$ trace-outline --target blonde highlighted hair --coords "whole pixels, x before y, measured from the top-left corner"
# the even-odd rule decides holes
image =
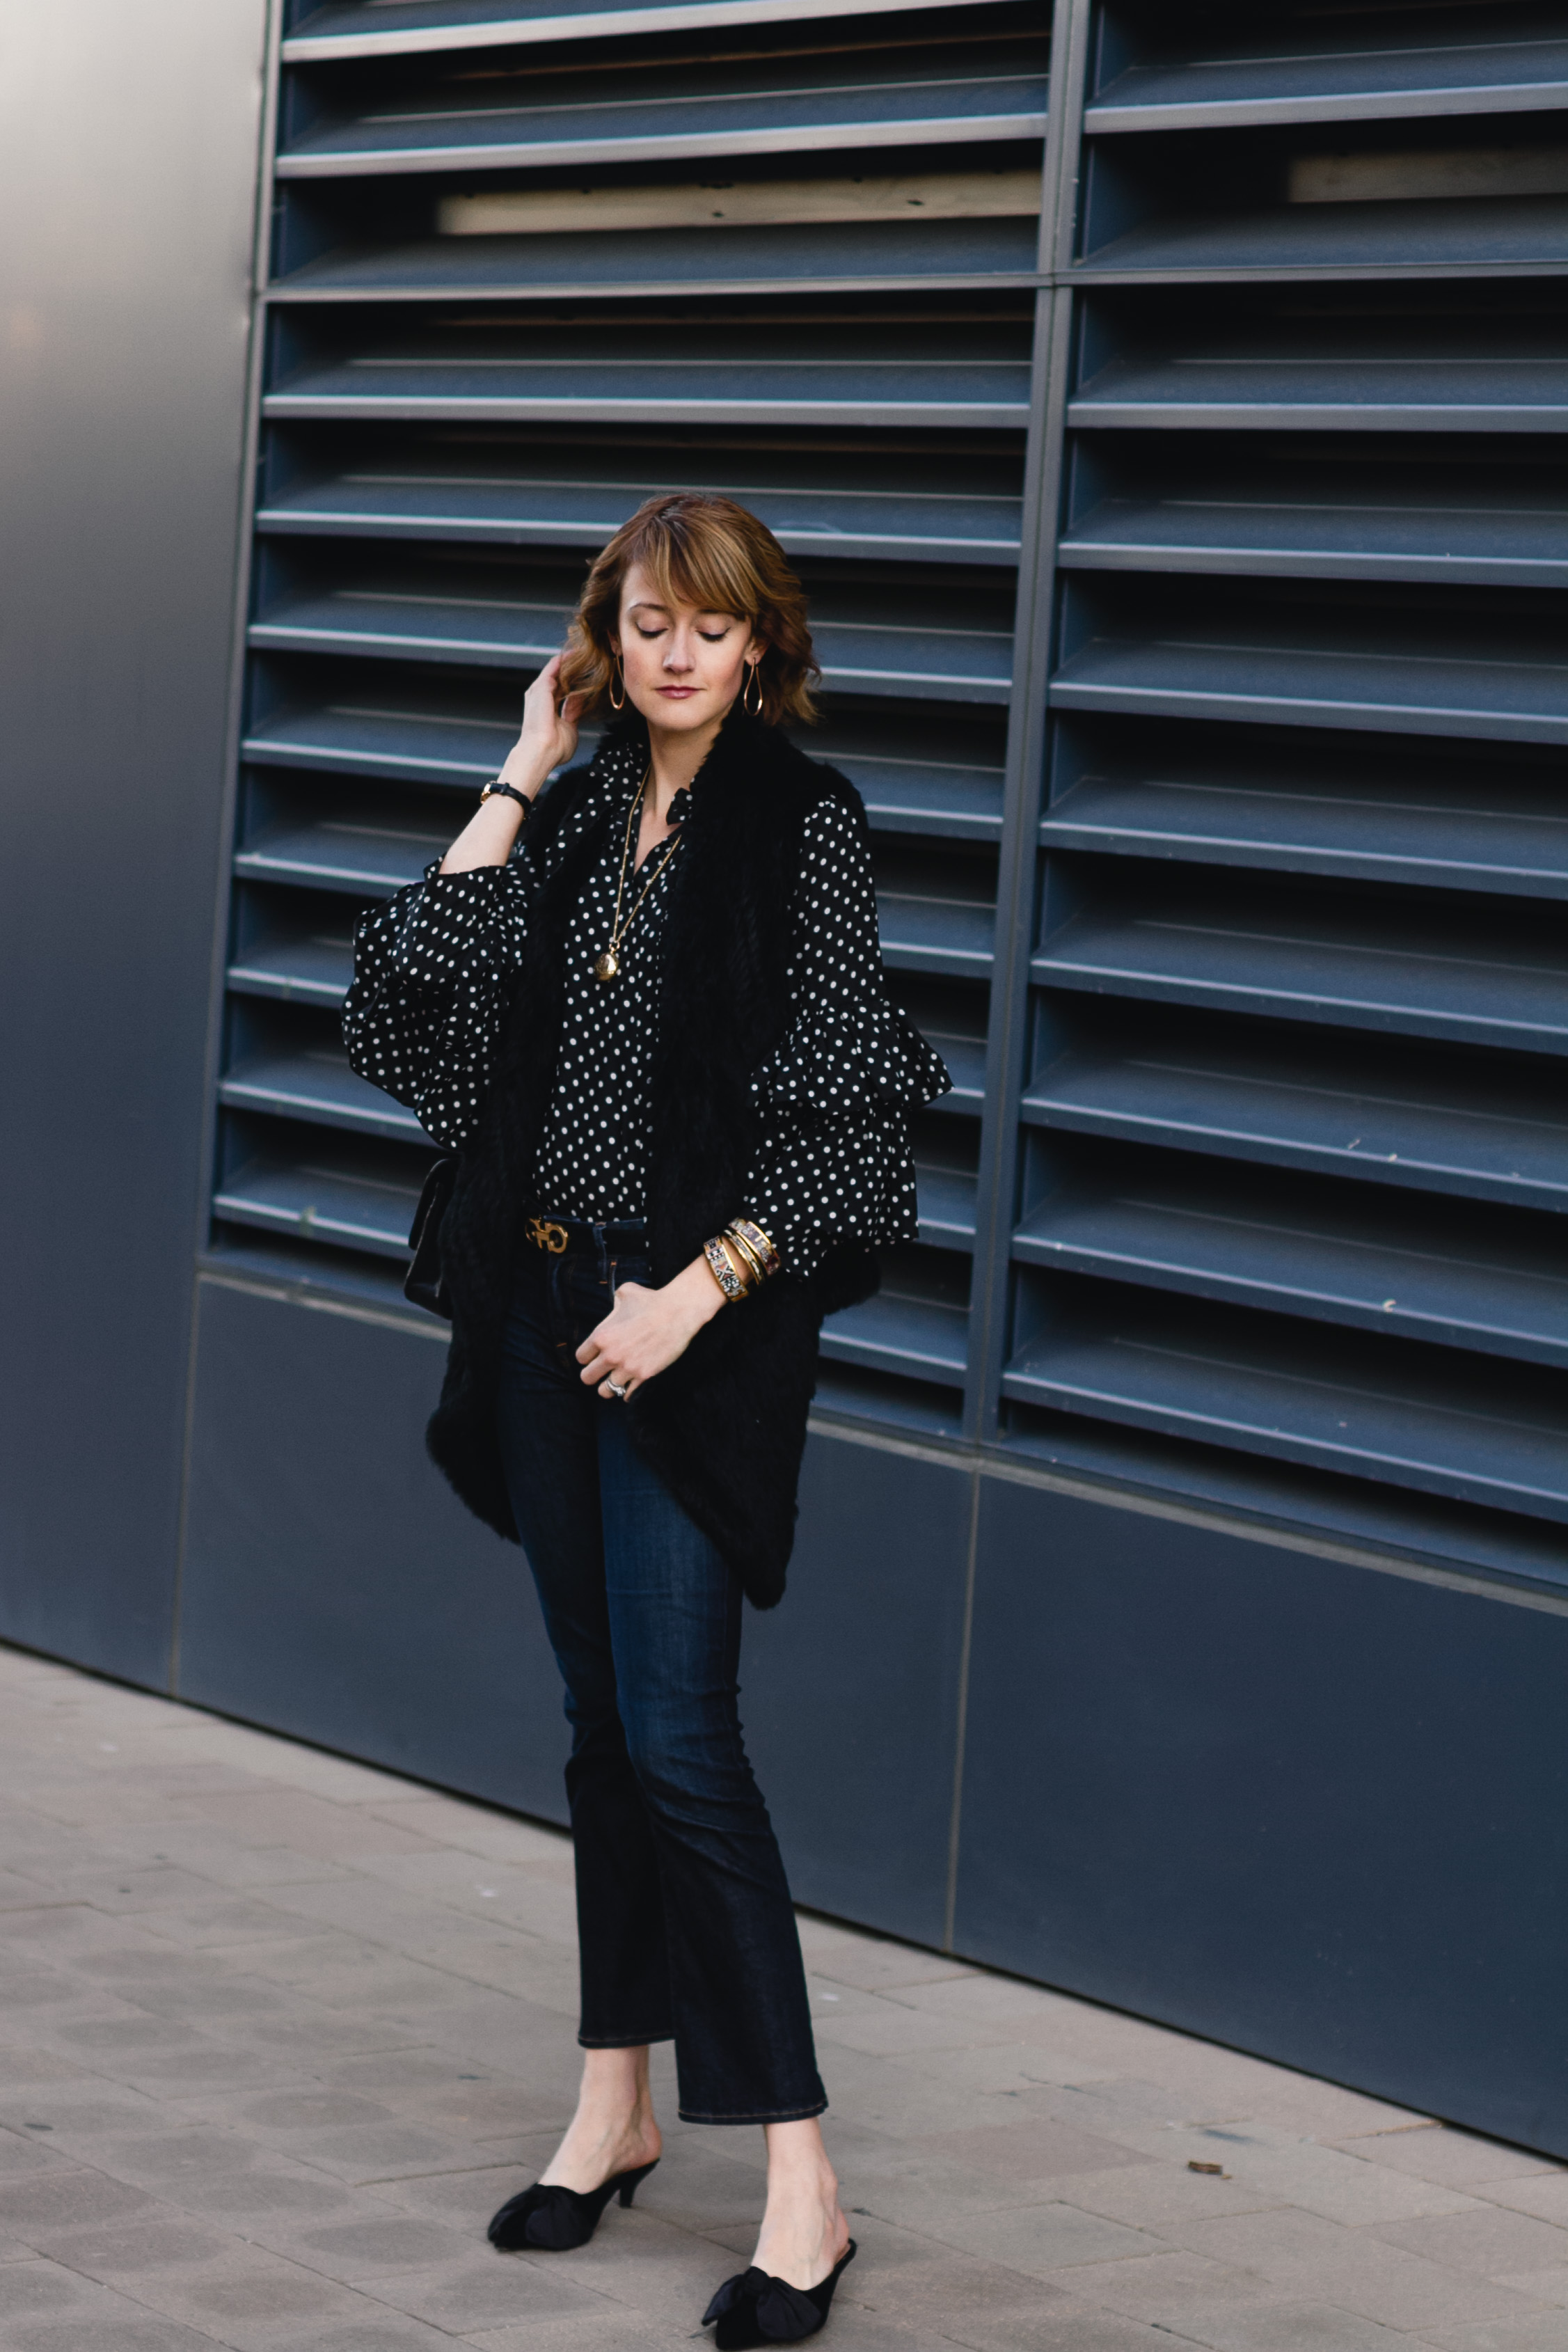
[[[625,573],[633,563],[642,566],[663,598],[746,621],[766,647],[757,669],[764,722],[811,721],[816,716],[809,682],[821,676],[812,648],[804,593],[774,535],[754,515],[727,497],[701,491],[679,491],[649,498],[612,538],[592,564],[570,630],[560,673],[562,689],[589,697],[584,715],[606,703],[617,668],[612,643],[620,630],[620,601]]]

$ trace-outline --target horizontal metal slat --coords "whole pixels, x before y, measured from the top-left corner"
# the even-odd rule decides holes
[[[870,464],[852,486],[846,466],[843,484],[797,488],[749,476],[745,454],[736,453],[734,478],[709,478],[713,461],[700,457],[679,478],[629,480],[623,458],[593,477],[591,459],[570,461],[555,470],[506,478],[458,472],[361,472],[299,487],[257,511],[256,529],[269,534],[366,538],[511,546],[600,547],[645,498],[664,488],[706,488],[736,497],[764,521],[790,553],[1006,564],[1017,562],[1019,541],[1019,498],[933,487],[930,461],[900,488],[878,488]],[[941,471],[946,483],[961,466]],[[810,474],[810,458],[793,470]]]
[[[258,722],[243,742],[244,757],[256,765],[318,770],[436,785],[478,786],[496,774],[517,738],[517,725],[469,718],[461,713],[356,702],[278,709]]]
[[[1493,1227],[1478,1235],[1473,1209],[1464,1223],[1422,1233],[1403,1205],[1360,1194],[1351,1203],[1252,1181],[1244,1192],[1218,1173],[1204,1183],[1174,1181],[1150,1170],[1094,1191],[1071,1192],[1045,1202],[1014,1235],[1013,1255],[1025,1262],[1166,1289],[1539,1363],[1568,1368],[1568,1239],[1553,1264],[1507,1248]]]
[[[1160,911],[1082,914],[1062,926],[1031,961],[1031,974],[1041,984],[1357,1027],[1558,1054],[1568,1053],[1568,955],[1501,940],[1471,949],[1447,934],[1392,936],[1373,927],[1360,932],[1325,909],[1320,917],[1257,908],[1212,908],[1174,903]]]
[[[1446,330],[1389,334],[1370,320],[1360,333],[1330,331],[1294,339],[1262,333],[1249,342],[1217,339],[1215,346],[1130,352],[1107,361],[1069,399],[1068,422],[1075,426],[1149,429],[1559,432],[1568,428],[1568,341],[1531,329],[1478,324],[1467,350]]]
[[[1227,1156],[1279,1167],[1321,1170],[1373,1182],[1555,1211],[1568,1210],[1568,1113],[1548,1114],[1544,1107],[1391,1064],[1373,1068],[1292,1061],[1273,1039],[1251,1051],[1220,1049],[1195,1036],[1182,1046],[1072,1047],[1029,1084],[1019,1106],[1026,1121],[1062,1131]]]
[[[1479,645],[1438,623],[1425,635],[1352,623],[1333,635],[1328,623],[1308,616],[1293,624],[1194,614],[1168,626],[1132,622],[1124,633],[1096,635],[1070,656],[1049,684],[1049,698],[1056,708],[1551,743],[1568,743],[1568,661],[1552,645],[1505,640],[1490,631]]]
[[[586,75],[568,90],[558,82],[550,102],[506,106],[494,88],[443,89],[434,103],[371,111],[308,134],[277,159],[279,179],[315,179],[373,174],[556,167],[681,159],[1043,139],[1048,97],[1044,75],[981,53],[969,70],[942,70],[948,62],[940,52],[935,58],[885,58],[879,70],[860,60],[811,56],[768,64]]]
[[[1033,286],[1041,282],[1036,265],[1038,224],[1027,217],[573,232],[432,238],[392,248],[356,248],[313,261],[271,283],[268,299],[291,305],[515,299],[591,300],[631,298],[670,299],[765,293]]]
[[[883,956],[888,969],[988,976],[994,958],[995,914],[992,908],[964,901],[878,893],[878,911]]]
[[[553,329],[548,341],[418,343],[305,363],[266,394],[263,408],[269,418],[457,423],[553,422],[899,427],[1024,427],[1029,416],[1030,363],[1017,336],[985,325],[964,329],[961,352],[942,334],[844,330],[833,347],[804,324],[793,333],[748,328],[744,340],[694,325],[683,339],[644,327],[627,327],[612,336],[581,330]],[[1568,420],[1568,372],[1565,367],[1564,415]]]
[[[840,0],[623,0],[620,6],[606,6],[601,0],[379,0],[372,9],[358,0],[319,8],[281,45],[284,64],[305,65],[340,60],[648,35],[838,18],[842,13]],[[981,0],[862,0],[856,15],[867,16],[937,6],[981,5]]]
[[[259,650],[538,669],[559,650],[566,635],[571,607],[507,591],[507,583],[491,577],[465,591],[354,585],[284,595],[252,624],[248,641]],[[913,617],[876,617],[874,599],[813,597],[811,632],[826,685],[844,691],[909,698],[1005,703],[1010,691],[1010,631],[918,625],[913,618],[914,598],[904,597]]]
[[[369,584],[286,594],[263,611],[250,627],[249,641],[255,648],[406,661],[450,662],[523,668],[541,667],[562,646],[572,609],[566,604],[528,600],[523,593],[507,594],[505,581],[491,581],[488,593],[386,589]]]
[[[1040,826],[1040,841],[1046,847],[1356,877],[1452,888],[1554,898],[1568,896],[1568,819],[1549,805],[1543,790],[1531,806],[1523,792],[1500,793],[1496,774],[1447,785],[1441,776],[1422,775],[1402,792],[1370,777],[1336,780],[1327,772],[1317,783],[1264,785],[1188,777],[1087,776],[1052,803]]]
[[[353,1072],[341,1054],[309,1050],[294,1053],[264,1053],[247,1056],[234,1066],[220,1081],[220,1100],[231,1108],[306,1121],[350,1131],[429,1144],[431,1140],[413,1113]]]
[[[245,757],[256,766],[301,769],[475,789],[497,772],[516,739],[517,727],[415,708],[355,704],[280,710],[258,724],[244,742]],[[982,840],[1000,837],[1001,771],[942,759],[938,743],[924,760],[915,751],[915,740],[894,725],[851,736],[831,723],[801,738],[810,755],[841,766],[861,790],[873,827]],[[329,866],[339,848],[327,840],[298,844],[307,866]],[[880,745],[876,754],[862,749],[866,739]],[[591,748],[585,737],[579,757]]]
[[[1507,1392],[1493,1364],[1471,1378],[1438,1380],[1417,1351],[1393,1341],[1370,1362],[1365,1337],[1342,1341],[1338,1350],[1307,1351],[1299,1324],[1213,1307],[1144,1312],[1135,1298],[1101,1325],[1066,1319],[1014,1359],[1003,1377],[1004,1393],[1023,1402],[1398,1485],[1452,1498],[1568,1519],[1568,1420],[1554,1377],[1537,1375],[1537,1392]]]
[[[224,1222],[286,1234],[295,1239],[368,1251],[380,1255],[407,1259],[407,1237],[419,1196],[418,1190],[350,1176],[340,1171],[262,1159],[242,1168],[222,1184],[214,1197],[214,1213]]]
[[[1341,279],[1375,272],[1404,277],[1556,274],[1568,259],[1568,200],[1555,195],[1480,200],[1447,199],[1304,204],[1252,214],[1160,216],[1118,236],[1080,262],[1073,275],[1086,280],[1119,284],[1176,278],[1202,282],[1232,279]]]
[[[984,1040],[949,1036],[926,1025],[924,1032],[942,1058],[952,1081],[951,1090],[929,1107],[935,1111],[978,1117],[984,1110],[987,1048]]]
[[[880,830],[905,830],[956,838],[998,841],[1001,834],[1001,777],[997,772],[934,761],[925,764],[912,758],[883,759],[852,751],[840,752],[827,741],[810,741],[811,753],[843,768],[861,792],[872,827]]]
[[[256,943],[231,961],[225,973],[228,989],[239,994],[335,1007],[342,1003],[352,973],[352,943],[349,938],[299,932]]]
[[[988,973],[993,955],[994,915],[990,909],[958,901],[878,896],[883,959],[889,969],[972,975]],[[227,986],[236,993],[337,1007],[343,1001],[352,974],[352,944],[349,939],[294,932],[256,943],[228,965]],[[367,896],[379,886],[367,885]]]
[[[1336,37],[1315,48],[1311,36],[1276,44],[1239,42],[1218,57],[1196,56],[1135,64],[1118,75],[1085,109],[1083,129],[1092,135],[1258,124],[1368,121],[1511,112],[1568,105],[1568,40],[1536,36],[1462,43],[1434,38],[1437,22],[1422,22],[1415,33],[1393,29],[1382,20],[1370,42],[1356,42],[1352,24],[1343,21]]]
[[[1060,543],[1060,562],[1071,570],[1121,570],[1313,578],[1473,582],[1527,586],[1568,585],[1568,506],[1531,498],[1521,481],[1506,505],[1496,490],[1456,488],[1451,479],[1422,493],[1385,482],[1336,500],[1329,489],[1316,499],[1251,499],[1245,485],[1226,499],[1176,496],[1106,499],[1070,530]]]
[[[967,1360],[967,1316],[964,1310],[883,1293],[830,1318],[822,1326],[821,1348],[825,1360],[904,1374],[946,1385],[963,1386]]]
[[[235,872],[245,879],[341,891],[361,891],[367,896],[390,893],[421,878],[431,860],[443,856],[453,836],[452,829],[443,835],[329,817],[311,823],[285,823],[267,829],[235,856]]]
[[[948,1170],[916,1165],[920,1241],[934,1246],[966,1249],[972,1247],[976,1230],[977,1206],[977,1178]]]

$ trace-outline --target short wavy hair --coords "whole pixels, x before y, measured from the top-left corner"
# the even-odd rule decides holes
[[[634,563],[642,566],[664,596],[745,620],[767,646],[757,669],[764,722],[812,721],[816,716],[810,683],[821,674],[814,656],[803,589],[772,531],[737,501],[719,494],[689,490],[660,494],[647,499],[609,541],[590,570],[570,629],[559,676],[563,691],[587,695],[584,715],[606,705],[614,671],[613,638],[619,633],[621,592],[625,572]]]

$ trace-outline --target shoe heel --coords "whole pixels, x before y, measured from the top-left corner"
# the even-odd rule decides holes
[[[632,2206],[636,2189],[655,2167],[656,2160],[628,2174],[619,2188],[618,2195],[620,2206],[625,2210]]]

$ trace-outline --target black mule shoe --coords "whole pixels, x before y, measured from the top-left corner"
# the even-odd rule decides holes
[[[802,2290],[754,2266],[727,2281],[715,2294],[703,2316],[704,2326],[717,2323],[715,2342],[718,2352],[747,2352],[748,2347],[799,2342],[824,2327],[838,2280],[858,2251],[852,2238],[831,2274],[813,2288]]]
[[[617,2194],[622,2207],[630,2208],[637,2187],[655,2168],[658,2159],[615,2175],[592,2192],[578,2192],[561,2185],[536,2183],[502,2205],[488,2225],[488,2242],[502,2252],[534,2250],[571,2251],[589,2242],[606,2206]]]

